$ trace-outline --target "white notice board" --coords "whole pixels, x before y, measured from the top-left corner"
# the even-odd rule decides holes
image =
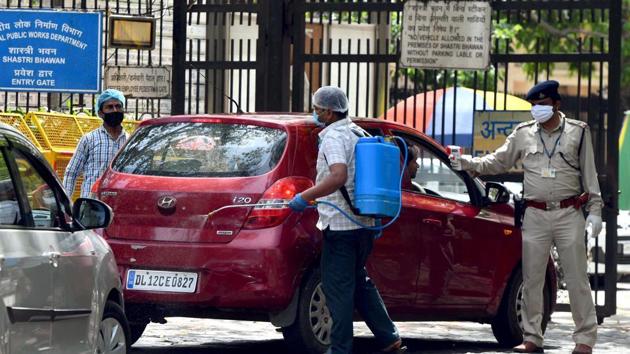
[[[408,67],[447,69],[486,69],[490,62],[491,4],[486,1],[420,1],[412,0],[405,3],[403,11],[403,22],[401,48],[401,66]]]
[[[121,66],[114,66],[105,68],[105,75],[104,79],[106,88],[111,88],[119,90],[123,92],[127,98],[170,98],[171,78],[171,72],[170,68],[165,66],[153,67]]]

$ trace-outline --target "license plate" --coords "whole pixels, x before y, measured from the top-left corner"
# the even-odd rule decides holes
[[[193,293],[197,285],[198,274],[189,272],[177,272],[165,271],[145,270],[131,269],[127,271],[127,277],[126,288],[130,290],[171,292],[184,293]]]

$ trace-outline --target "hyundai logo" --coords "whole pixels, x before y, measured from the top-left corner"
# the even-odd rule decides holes
[[[163,196],[158,199],[157,204],[158,207],[164,209],[170,209],[175,207],[176,203],[176,198],[172,196]]]

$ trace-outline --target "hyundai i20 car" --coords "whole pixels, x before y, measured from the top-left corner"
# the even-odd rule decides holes
[[[124,284],[132,342],[139,338],[149,322],[163,322],[166,316],[179,316],[268,321],[280,328],[293,352],[322,353],[330,341],[331,320],[320,283],[319,260],[323,237],[316,227],[317,211],[309,208],[305,213],[295,213],[282,204],[315,183],[319,129],[307,115],[252,114],[246,115],[178,116],[144,121],[106,171],[95,190],[99,198],[111,206],[115,213],[114,222],[103,233],[115,253]],[[378,288],[392,318],[397,321],[440,320],[474,321],[491,324],[497,340],[506,346],[521,342],[520,312],[522,283],[521,268],[521,232],[514,227],[513,210],[507,190],[500,184],[484,183],[465,173],[451,170],[444,148],[420,132],[405,126],[377,119],[353,119],[373,136],[399,136],[418,149],[416,176],[403,175],[402,208],[399,219],[376,240],[367,268]],[[556,299],[556,281],[553,263],[549,262],[544,297],[544,324],[549,320]]]
[[[37,148],[16,130],[7,125],[0,124],[0,354],[65,353],[126,353],[129,331],[124,311],[122,284],[113,253],[105,241],[91,229],[107,227],[112,219],[111,209],[99,200],[79,198],[73,206],[54,173]]]

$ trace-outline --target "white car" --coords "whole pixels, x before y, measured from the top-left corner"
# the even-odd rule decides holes
[[[617,281],[630,281],[630,210],[620,210],[617,220],[617,230],[618,240],[616,248],[617,254]],[[590,275],[599,274],[596,279],[599,284],[603,284],[603,280],[605,271],[606,243],[606,222],[603,223],[602,231],[597,238],[589,237],[587,242],[588,256],[588,271]]]
[[[30,353],[126,353],[130,327],[125,316],[121,282],[113,253],[107,243],[91,229],[108,227],[113,214],[107,205],[97,200],[80,198],[72,205],[56,176],[37,148],[12,127],[0,123],[0,354]]]

